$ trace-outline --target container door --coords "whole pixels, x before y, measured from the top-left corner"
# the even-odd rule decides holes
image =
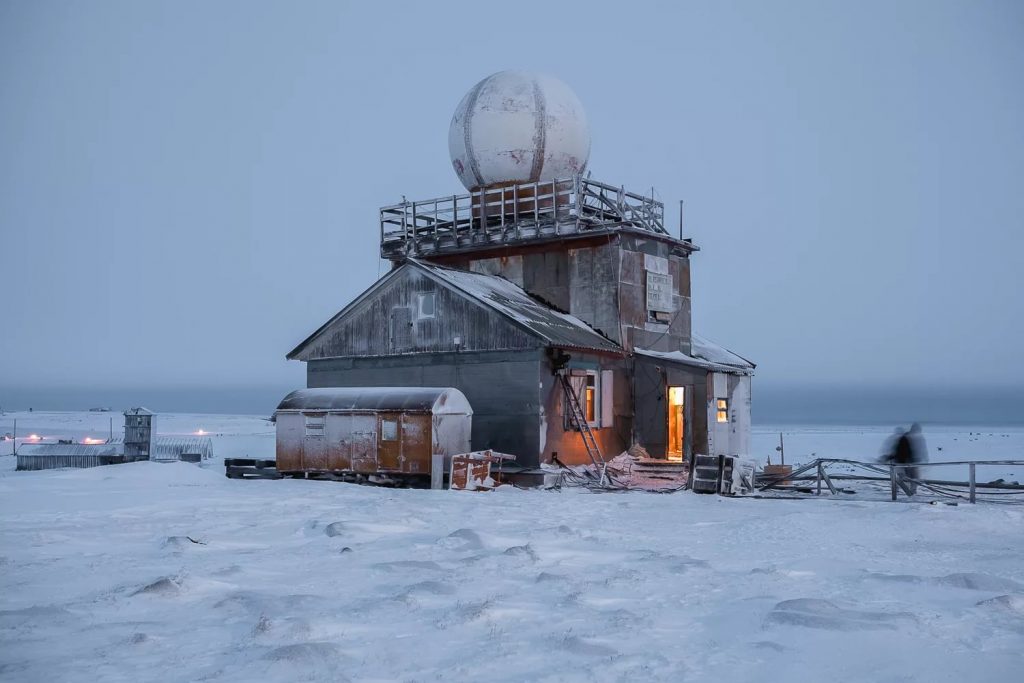
[[[322,413],[316,414],[305,414],[305,432],[303,440],[303,456],[302,469],[306,471],[325,471],[327,467],[327,444],[325,436],[325,425],[326,415]]]
[[[328,451],[328,470],[333,471],[351,471],[352,416],[344,414],[330,414],[327,416],[326,435]]]
[[[381,471],[401,471],[402,442],[400,438],[402,415],[398,413],[380,413],[379,420],[378,466]]]
[[[376,415],[356,415],[352,417],[350,439],[351,467],[354,472],[366,474],[371,474],[377,472],[377,442],[376,437],[378,425]]]
[[[431,428],[432,424],[432,416],[423,414],[403,414],[401,422],[401,444],[402,448],[401,465],[401,470],[406,473],[413,474],[428,474],[431,468],[432,440]],[[444,419],[452,419],[448,416],[443,416]]]

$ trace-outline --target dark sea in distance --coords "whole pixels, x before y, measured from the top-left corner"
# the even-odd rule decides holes
[[[776,385],[755,380],[753,387],[753,425],[799,424],[804,425],[898,425],[916,421],[928,424],[1024,426],[1024,386],[997,387],[827,386]],[[224,386],[162,387],[65,387],[11,388],[0,386],[0,410],[9,411],[33,409],[67,411],[106,407],[118,410],[141,405],[157,412],[271,415],[283,396],[296,387],[280,386]]]

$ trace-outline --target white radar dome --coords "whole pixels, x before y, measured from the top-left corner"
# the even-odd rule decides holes
[[[465,95],[454,113],[449,130],[449,148],[452,164],[463,185],[471,191],[483,187],[569,178],[584,171],[588,162],[591,140],[585,113],[579,100],[569,87],[559,80],[546,75],[516,71],[501,71],[481,80]]]

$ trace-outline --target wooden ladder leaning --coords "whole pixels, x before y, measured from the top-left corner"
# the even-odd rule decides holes
[[[599,483],[604,484],[608,483],[607,476],[607,464],[601,452],[595,437],[586,419],[578,398],[572,387],[569,377],[562,370],[556,374],[563,387],[565,398],[565,403],[568,408],[572,426],[579,430],[589,457],[599,473]]]

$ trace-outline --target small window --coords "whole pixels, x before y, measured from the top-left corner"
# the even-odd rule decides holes
[[[729,421],[728,410],[728,399],[722,398],[716,399],[717,421],[719,423],[725,423]]]
[[[597,420],[597,412],[596,405],[597,401],[596,388],[596,376],[592,374],[588,374],[586,381],[584,403],[584,411],[588,424],[595,425]]]
[[[418,314],[418,319],[430,319],[435,318],[436,312],[436,297],[434,292],[427,292],[418,295],[418,304],[417,308]]]
[[[398,419],[382,418],[381,423],[381,441],[394,441],[398,440]]]
[[[313,416],[307,415],[305,418],[305,436],[323,437],[325,428],[325,416]]]
[[[592,370],[573,370],[570,378],[570,384],[579,404],[584,419],[592,429],[610,425],[601,425],[601,383],[598,371]],[[564,410],[565,424],[565,429],[577,429],[570,415],[570,410],[567,405]]]

